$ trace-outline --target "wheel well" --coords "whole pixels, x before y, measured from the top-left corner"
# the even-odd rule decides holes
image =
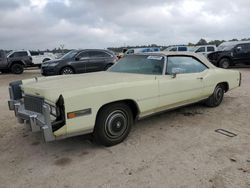
[[[21,61],[13,61],[10,65],[10,67],[15,64],[19,64],[23,65],[25,64]]]
[[[216,85],[223,85],[225,91],[226,93],[229,89],[229,84],[226,82],[222,82]]]
[[[116,103],[123,103],[127,105],[128,105],[132,112],[134,120],[136,119],[138,114],[139,114],[139,109],[137,104],[134,100],[128,99],[124,100],[123,100],[112,102],[105,104],[99,108],[98,112],[97,113],[97,117],[98,115],[98,114],[101,110],[103,108],[108,105]]]
[[[75,70],[72,66],[68,65],[65,65],[67,66],[62,67],[59,72],[60,74],[62,70],[67,67],[71,68],[75,74]]]

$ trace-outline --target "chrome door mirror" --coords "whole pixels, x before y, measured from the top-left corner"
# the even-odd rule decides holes
[[[176,78],[177,74],[179,74],[183,72],[184,71],[180,68],[172,68],[172,75],[171,73],[172,77],[172,78]]]

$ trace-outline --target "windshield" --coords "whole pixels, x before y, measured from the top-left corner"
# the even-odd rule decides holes
[[[228,51],[233,49],[235,45],[231,45],[233,44],[229,45],[222,45],[218,46],[218,51]]]
[[[160,75],[163,73],[164,61],[164,57],[155,55],[129,55],[119,60],[116,64],[111,67],[108,71],[113,72],[121,72],[128,73],[143,74]]]
[[[60,59],[70,59],[74,57],[78,52],[79,51],[73,50],[69,52],[62,56]]]

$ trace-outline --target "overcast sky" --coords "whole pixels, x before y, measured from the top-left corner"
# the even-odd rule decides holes
[[[250,38],[250,0],[145,0],[0,0],[0,49],[52,49],[62,44],[67,48],[104,48],[113,46],[155,44],[163,45],[176,44],[184,44],[190,42],[196,42],[201,38],[208,40],[221,39],[228,40],[234,38]]]

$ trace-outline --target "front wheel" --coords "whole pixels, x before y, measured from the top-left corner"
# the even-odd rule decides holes
[[[230,60],[226,58],[222,58],[224,59],[221,59],[219,63],[219,67],[226,69],[229,68],[230,64]]]
[[[24,70],[23,65],[21,64],[16,63],[12,65],[11,68],[10,67],[12,73],[15,74],[22,74]]]
[[[74,74],[74,70],[70,67],[64,67],[60,72],[61,75]]]
[[[126,104],[122,103],[115,103],[106,106],[101,109],[98,114],[94,131],[94,139],[99,143],[106,146],[112,146],[121,143],[128,135],[134,122],[133,117],[131,110]]]
[[[223,86],[224,85],[218,84],[214,90],[213,94],[205,101],[205,104],[210,107],[216,107],[220,105],[223,99],[225,90]]]

